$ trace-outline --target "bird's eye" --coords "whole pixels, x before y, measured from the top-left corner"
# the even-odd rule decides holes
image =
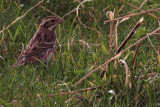
[[[52,20],[50,21],[54,22],[56,21]]]

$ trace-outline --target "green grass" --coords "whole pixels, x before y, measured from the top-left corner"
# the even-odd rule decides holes
[[[59,43],[55,54],[51,60],[50,60],[48,68],[45,68],[43,64],[32,65],[30,64],[12,69],[8,68],[15,63],[16,59],[20,53],[22,48],[22,43],[25,47],[36,31],[40,22],[47,16],[52,15],[40,7],[34,9],[4,32],[0,34],[0,55],[3,59],[0,58],[0,105],[9,106],[63,106],[116,106],[160,106],[160,84],[159,86],[160,78],[160,68],[157,64],[158,62],[157,55],[151,46],[142,46],[145,45],[150,45],[148,39],[142,42],[136,58],[136,65],[134,69],[132,69],[133,75],[133,89],[125,85],[125,69],[123,64],[119,64],[117,72],[115,70],[114,62],[110,62],[110,67],[106,77],[100,78],[99,75],[102,70],[98,70],[80,84],[73,88],[72,85],[74,84],[84,76],[91,71],[91,67],[93,66],[92,70],[107,61],[109,45],[109,23],[103,24],[104,21],[109,19],[105,16],[106,12],[115,10],[115,17],[118,17],[132,13],[133,8],[119,1],[113,0],[95,0],[83,4],[86,8],[79,10],[79,16],[82,22],[91,27],[99,31],[101,34],[99,35],[94,31],[84,27],[79,22],[75,12],[65,18],[65,22],[58,27],[57,32]],[[146,35],[158,27],[157,20],[147,14],[133,17],[119,25],[118,30],[118,44],[120,45],[134,26],[137,21],[142,17],[145,19],[142,26],[138,30],[137,32],[126,45],[125,48]],[[18,17],[39,2],[38,0],[33,0],[21,1],[24,6],[13,0],[0,0],[0,29],[2,29],[8,25]],[[59,15],[62,16],[74,9],[80,3],[69,0],[61,0],[57,1],[49,0],[49,2],[45,1],[42,5]],[[101,88],[95,90],[53,97],[47,97],[51,94],[57,94],[63,92],[78,90],[90,87],[97,87],[101,85]],[[159,0],[155,0],[153,1],[148,1],[142,8],[146,10],[154,9],[159,7]],[[130,70],[132,67],[133,54],[130,54],[126,61]],[[159,43],[158,36],[153,36],[151,39],[154,45],[158,46]],[[123,59],[137,47],[133,47],[121,56],[119,59]],[[79,42],[80,39],[88,43],[97,44],[98,46],[93,45],[89,48],[85,45]],[[135,1],[127,1],[139,7],[142,4],[143,0]],[[148,73],[157,73],[158,77],[148,79]],[[119,13],[118,11],[123,4],[125,8]],[[116,95],[112,95],[109,90],[115,91]],[[160,12],[155,12],[155,16],[160,16]],[[106,6],[109,6],[108,10],[102,11]],[[114,55],[114,47],[111,54]],[[117,76],[118,82],[117,84],[115,76]],[[143,75],[144,79],[140,79]],[[107,83],[105,83],[105,79],[107,79]],[[139,12],[137,9],[135,12]]]

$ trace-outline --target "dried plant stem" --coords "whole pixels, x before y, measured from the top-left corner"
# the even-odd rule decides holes
[[[41,5],[39,6],[48,12],[55,16],[58,16],[59,18],[59,16],[50,10],[45,7]]]
[[[118,20],[115,26],[114,36],[115,38],[115,55],[118,54],[118,50],[117,52],[118,48],[118,30],[119,20]]]
[[[140,46],[145,46],[148,47],[146,46],[150,47],[152,45],[142,45]],[[160,46],[154,46],[159,48],[160,48]]]
[[[136,57],[138,52],[139,46],[140,48],[140,43],[138,43],[136,50],[134,54],[133,60],[132,63],[132,67],[129,72],[130,78],[129,87],[132,88],[133,84],[133,74],[132,69],[136,68],[135,67]]]
[[[120,24],[119,19],[116,23],[114,31],[114,38],[115,42],[114,40],[115,44],[115,55],[119,54],[118,53],[117,48],[118,50],[118,25]],[[115,63],[115,68],[116,74],[117,76],[118,74],[118,60],[116,58],[114,65]],[[118,85],[118,79],[116,75],[116,78],[115,77],[116,81],[116,86],[119,86]],[[119,87],[115,87],[117,88]]]
[[[95,69],[90,72],[80,80],[72,86],[74,87],[80,83],[85,79],[91,75],[93,73],[98,70],[102,67],[106,65],[108,63],[118,58],[123,54],[120,53],[118,54],[106,62],[100,66],[99,66]]]
[[[121,2],[125,3],[130,6],[142,11],[146,11],[133,5],[129,3],[122,0],[119,1],[123,1]],[[150,13],[146,13],[149,15],[157,19],[160,19],[160,18]],[[139,6],[142,7],[142,6],[143,5]],[[144,2],[143,1],[143,3],[144,3]]]
[[[131,31],[126,38],[119,47],[117,51],[118,51],[118,54],[121,50],[126,44],[135,32],[137,29],[142,23],[144,19],[143,20],[143,16],[136,24],[132,30]]]
[[[49,87],[54,89],[56,87],[52,87],[50,84],[43,80],[39,77],[37,77],[38,80],[42,82],[43,82],[44,85],[49,86]]]
[[[120,52],[123,53],[132,47],[138,44],[144,40],[151,36],[154,36],[153,33],[157,33],[155,32],[160,31],[160,27],[158,28],[152,32],[147,34],[146,36],[138,40],[138,41],[131,45],[127,48]]]
[[[118,47],[118,33],[117,29],[118,31],[119,20],[118,20],[115,26],[114,32],[114,36],[115,40],[114,38],[115,42],[114,40],[115,44],[115,55],[119,54],[118,53],[117,51]],[[118,60],[115,60],[115,69],[117,76],[118,74]],[[116,75],[116,86],[118,86],[118,79]]]
[[[120,60],[119,62],[123,63],[125,68],[126,76],[125,81],[125,85],[126,87],[128,83],[128,79],[129,73],[128,66],[125,60]]]
[[[78,90],[65,92],[57,94],[52,94],[48,96],[50,97],[58,96],[62,95],[66,95],[78,92],[82,92],[92,90],[98,89],[103,87],[100,86],[98,87],[91,88],[93,87],[89,88]]]
[[[41,5],[39,6],[42,8],[53,15],[56,16],[61,17],[59,16],[50,10],[45,7]],[[76,8],[67,13],[61,18],[63,18],[69,15],[74,12],[76,12],[76,9],[78,8]]]
[[[102,67],[106,65],[108,63],[120,57],[121,55],[134,46],[138,44],[147,38],[154,35],[152,34],[155,33],[160,30],[160,27],[158,28],[152,32],[148,34],[144,37],[140,39],[136,42],[131,45],[130,46],[119,53],[103,64],[98,67],[92,71],[90,72],[81,79],[76,83],[72,86],[74,87],[79,84],[88,77],[94,72],[98,70]]]
[[[74,9],[64,15],[63,18],[69,15],[74,12],[76,12],[76,10],[77,8]]]
[[[159,57],[160,50],[160,30],[159,32],[159,42],[158,55],[158,59],[160,56]],[[160,26],[160,20],[158,20],[159,28]],[[158,60],[158,62],[159,62],[159,61]]]
[[[112,20],[110,23],[110,36],[109,45],[108,58],[107,60],[109,60],[111,56],[112,51],[112,47],[113,35],[113,29],[114,23]],[[110,19],[114,19],[114,12],[110,12],[112,11],[108,12],[108,15]],[[106,83],[107,85],[107,72],[109,72],[109,63],[107,63],[106,66],[106,81],[105,79]]]
[[[27,11],[22,15],[15,20],[9,25],[5,28],[0,31],[0,34],[6,30],[19,20],[29,13],[29,12],[38,6],[43,2],[45,1],[43,0],[42,0],[39,2],[34,6]]]
[[[148,10],[150,11],[145,11],[137,13],[130,14],[122,17],[116,18],[112,20],[109,20],[103,22],[106,23],[113,21],[116,21],[124,18],[129,17],[140,15],[149,13],[159,11],[160,9],[160,8],[156,8],[158,9]]]
[[[96,31],[98,35],[101,35],[99,31],[96,29],[92,28],[88,26],[83,23],[82,22],[79,16],[79,11],[78,11],[80,7],[80,6],[84,6],[82,4],[86,2],[93,1],[91,0],[85,0],[81,2],[79,2],[81,3],[77,6],[76,11],[77,16],[79,21],[81,25],[91,30]]]
[[[138,43],[137,46],[136,51],[135,51],[132,63],[132,68],[135,68],[135,62],[138,51],[139,47],[140,47],[140,43]]]
[[[148,39],[151,45],[157,54],[158,56],[159,54],[152,42],[150,38],[148,36]]]
[[[140,6],[141,9],[148,0],[144,0],[144,1]]]
[[[153,33],[156,35],[160,35],[160,33]]]

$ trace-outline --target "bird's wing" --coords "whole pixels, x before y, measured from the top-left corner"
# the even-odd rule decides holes
[[[53,32],[47,31],[47,29],[45,29],[41,27],[40,27],[33,37],[30,41],[26,48],[20,55],[18,59],[19,60],[20,60],[25,57],[25,58],[33,56],[35,56],[41,53],[47,49],[50,48],[52,48],[56,41],[56,34]]]

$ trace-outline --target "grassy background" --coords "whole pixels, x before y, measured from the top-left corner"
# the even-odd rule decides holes
[[[30,64],[12,69],[8,68],[15,63],[16,59],[21,52],[22,44],[26,46],[36,31],[40,23],[46,16],[50,16],[51,14],[39,6],[31,11],[23,18],[18,21],[4,32],[0,34],[0,55],[4,59],[0,58],[0,105],[11,106],[79,106],[152,106],[160,106],[160,76],[148,79],[147,76],[154,73],[160,74],[160,67],[156,64],[158,63],[157,56],[154,49],[150,46],[142,46],[145,45],[150,45],[149,41],[145,40],[141,45],[136,58],[136,67],[132,70],[134,78],[133,81],[133,88],[129,88],[124,85],[125,81],[125,69],[122,63],[118,67],[118,72],[115,72],[115,67],[113,62],[111,62],[107,78],[107,82],[105,85],[105,77],[101,79],[99,75],[102,70],[99,70],[79,85],[73,88],[72,85],[82,78],[85,75],[92,70],[106,61],[108,57],[109,41],[109,23],[103,24],[108,19],[105,15],[107,11],[113,11],[115,8],[115,17],[118,17],[133,13],[134,8],[127,5],[118,0],[94,0],[90,2],[84,3],[84,9],[79,9],[79,16],[82,22],[88,26],[98,30],[101,34],[99,35],[94,31],[84,27],[78,20],[75,12],[69,15],[64,18],[65,22],[59,26],[57,32],[59,43],[55,54],[49,63],[48,69],[41,64],[35,65],[30,65]],[[137,21],[142,17],[144,17],[143,25],[139,28],[137,32],[126,45],[125,48],[141,38],[158,27],[158,24],[156,19],[148,15],[141,15],[133,17],[119,25],[118,30],[118,44],[120,45],[134,26]],[[39,0],[19,0],[19,2],[14,0],[0,0],[0,29],[2,29],[8,25],[13,21],[39,2]],[[70,0],[46,0],[42,5],[60,16],[63,16],[78,6],[79,2]],[[49,97],[47,95],[88,88],[89,87],[96,87],[101,86],[102,88],[91,91],[60,96],[53,97]],[[148,0],[141,9],[148,10],[160,7],[159,0]],[[126,61],[130,70],[132,67],[133,54],[129,53],[136,50],[136,46],[122,55],[119,59],[124,59],[129,54],[129,56]],[[138,7],[142,4],[144,0],[128,0],[128,2]],[[158,36],[150,37],[155,46],[159,45]],[[85,45],[79,42],[80,39],[88,43],[92,43],[89,48]],[[113,95],[107,91],[112,90],[117,94]],[[155,16],[160,16],[160,12],[155,12]],[[118,79],[118,85],[116,82],[115,75]],[[135,9],[134,13],[141,12]],[[120,12],[119,10],[124,5],[124,7]],[[112,56],[114,53],[114,48],[112,51]],[[145,78],[140,79],[141,75]]]

